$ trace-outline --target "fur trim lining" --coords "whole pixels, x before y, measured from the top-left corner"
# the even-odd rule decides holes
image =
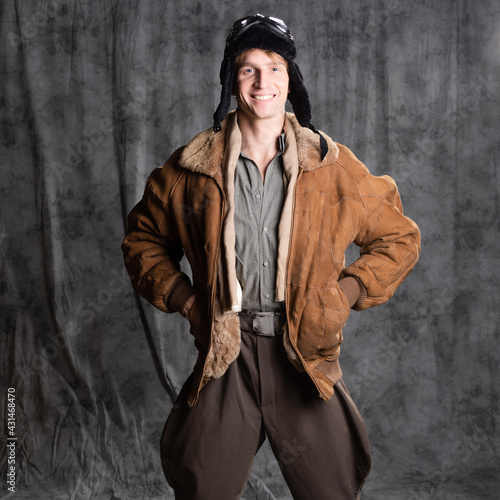
[[[208,129],[196,135],[183,149],[179,158],[179,165],[189,170],[207,175],[213,177],[219,176],[222,177],[222,162],[225,146],[225,134],[214,133],[212,129]],[[223,122],[223,127],[226,128],[228,123],[228,118]]]
[[[204,376],[211,378],[220,378],[226,371],[231,363],[238,357],[240,350],[241,332],[239,318],[235,312],[223,313],[218,298],[215,299],[214,323],[214,330],[212,340],[212,346],[208,353],[205,365]]]

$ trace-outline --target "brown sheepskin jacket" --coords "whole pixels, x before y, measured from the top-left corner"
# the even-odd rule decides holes
[[[329,152],[321,162],[318,134],[300,126],[292,114],[287,114],[285,131],[288,153],[283,159],[285,172],[288,162],[296,164],[296,174],[292,187],[284,234],[287,238],[283,263],[284,295],[287,317],[284,335],[284,344],[291,362],[310,376],[323,399],[327,400],[334,394],[333,386],[342,376],[338,361],[343,328],[350,313],[348,298],[339,285],[339,278],[355,277],[366,289],[366,296],[354,305],[354,309],[361,310],[385,303],[416,264],[420,250],[420,233],[416,224],[404,216],[398,190],[393,180],[387,176],[374,177],[350,150],[326,137]],[[188,401],[191,406],[196,403],[201,388],[211,379],[220,377],[239,354],[240,342],[239,319],[236,312],[222,311],[220,298],[226,261],[221,259],[223,226],[228,207],[224,159],[233,142],[229,139],[236,120],[233,112],[223,123],[221,132],[205,131],[174,153],[164,166],[154,170],[148,179],[143,198],[129,214],[128,233],[122,245],[126,265],[136,291],[163,312],[172,312],[171,295],[188,283],[196,293],[196,321],[189,317],[199,355],[194,370],[193,387]],[[345,251],[353,241],[360,247],[360,257],[345,268]],[[191,267],[193,282],[180,270],[179,263],[184,253]]]

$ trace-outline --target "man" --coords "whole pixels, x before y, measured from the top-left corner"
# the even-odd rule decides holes
[[[281,20],[255,15],[235,22],[228,36],[221,71],[221,102],[214,115],[214,127],[196,136],[149,177],[143,198],[130,214],[128,234],[123,243],[125,261],[136,291],[164,312],[181,312],[189,321],[199,354],[192,376],[187,380],[166,423],[161,444],[163,468],[178,500],[220,500],[241,498],[254,456],[267,436],[295,500],[356,499],[372,465],[366,428],[343,382],[338,360],[343,328],[351,308],[362,310],[387,302],[418,260],[420,245],[419,227],[403,215],[397,188],[391,177],[373,177],[346,147],[336,143],[311,125],[311,107],[302,77],[294,60],[296,53],[293,36]],[[361,246],[360,258],[346,268],[344,252],[352,241]],[[178,267],[183,253],[191,265],[193,282]],[[228,114],[232,94],[236,97],[238,111]],[[284,113],[286,99],[292,103],[294,114]]]

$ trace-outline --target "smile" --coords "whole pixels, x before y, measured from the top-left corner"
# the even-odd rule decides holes
[[[274,94],[270,95],[256,95],[252,97],[255,99],[261,101],[265,101],[273,98],[274,96]]]

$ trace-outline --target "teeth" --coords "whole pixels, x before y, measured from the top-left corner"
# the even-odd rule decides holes
[[[253,97],[257,100],[263,101],[271,99],[274,96],[272,95],[263,96],[259,95],[260,96],[255,96]]]

